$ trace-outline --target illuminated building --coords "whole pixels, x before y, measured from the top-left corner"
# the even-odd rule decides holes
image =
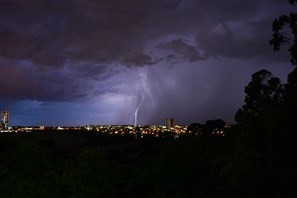
[[[3,111],[2,114],[1,128],[4,130],[8,130],[8,126],[9,116],[9,112],[7,111]]]
[[[174,119],[172,118],[167,118],[166,121],[166,128],[169,129],[174,127],[175,126]]]

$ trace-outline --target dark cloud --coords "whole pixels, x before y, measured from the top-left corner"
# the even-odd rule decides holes
[[[67,60],[106,63],[114,63],[130,57],[137,50],[144,47],[147,42],[165,37],[171,34],[181,34],[198,31],[197,40],[199,46],[211,53],[227,53],[236,55],[251,54],[246,52],[252,45],[257,51],[253,50],[254,54],[263,51],[260,45],[267,45],[258,40],[265,38],[261,31],[256,31],[261,34],[251,39],[235,37],[237,33],[229,27],[228,23],[244,20],[246,24],[236,31],[246,31],[245,26],[249,28],[254,24],[247,22],[248,18],[255,16],[265,3],[261,1],[232,1],[227,4],[219,1],[152,1],[145,0],[141,1],[126,0],[122,1],[97,1],[86,0],[82,1],[48,1],[44,2],[34,1],[6,1],[1,8],[0,30],[1,36],[1,49],[3,45],[6,58],[32,61],[37,67],[63,67]],[[187,43],[185,39],[174,39],[165,43],[160,44],[161,48],[170,50],[190,61],[203,59],[193,44]],[[218,32],[213,32],[213,28],[219,25],[220,20],[222,25],[229,28],[232,35],[223,35]],[[264,29],[268,32],[267,27],[262,26],[260,30]]]
[[[81,79],[82,78],[87,78],[95,80],[102,80],[109,77],[111,73],[112,67],[105,64],[102,64],[98,63],[98,64],[90,62],[82,62],[78,64],[75,64],[70,61],[69,60],[68,67],[71,67],[71,69],[77,72]]]
[[[162,10],[170,12],[177,1],[156,2],[140,1],[86,1],[74,1],[50,2],[44,3],[36,1],[14,1],[5,3],[1,10],[2,14],[0,22],[1,30],[1,42],[5,49],[5,56],[14,59],[24,59],[30,61],[39,66],[63,66],[68,59],[79,61],[98,61],[104,63],[108,63],[118,61],[148,40],[146,29],[149,18],[153,13]],[[14,47],[17,42],[18,47]]]
[[[160,43],[157,47],[161,49],[166,50],[172,53],[172,52],[176,54],[169,54],[167,57],[169,60],[181,58],[190,61],[188,62],[192,62],[206,59],[207,58],[200,55],[200,54],[195,47],[187,43],[187,41],[183,39],[179,38],[180,39],[174,39],[170,41],[166,42]]]
[[[270,45],[269,46],[269,41],[271,33],[271,23],[268,19],[256,22],[248,21],[235,24],[230,23],[230,24],[223,22],[219,24],[211,30],[207,31],[202,31],[196,35],[197,45],[204,51],[211,56],[216,57],[222,57],[242,59],[247,59],[261,56],[266,58],[280,61],[284,61],[288,60],[288,56],[282,53],[278,56],[274,55]]]
[[[9,61],[2,59],[0,59],[1,64],[5,65],[5,69],[1,68],[1,99],[18,100],[27,100],[50,101],[68,101],[85,100],[93,96],[95,91],[97,93],[102,93],[105,91],[96,85],[101,83],[100,82],[108,76],[110,68],[105,67],[92,64],[92,68],[89,64],[82,64],[76,67],[76,69],[66,67],[59,69],[51,70],[53,69],[37,70],[31,62],[21,61]],[[98,83],[94,85],[94,81]]]
[[[158,60],[154,60],[150,55],[142,53],[142,52],[137,51],[135,52],[134,52],[123,59],[122,64],[128,66],[138,66],[151,65],[156,63],[160,61]]]
[[[284,62],[288,57],[283,53],[277,56],[274,55],[269,44],[269,41],[271,37],[272,23],[273,19],[282,13],[286,13],[288,9],[286,2],[275,0],[267,4],[267,1],[235,1],[229,4],[223,4],[223,2],[216,2],[221,6],[214,6],[207,15],[210,16],[214,14],[214,17],[209,17],[211,21],[209,23],[206,27],[199,29],[196,37],[197,46],[211,56],[218,57],[239,58],[248,59],[261,56],[266,58]],[[274,8],[278,6],[278,10]],[[211,13],[216,11],[216,14]]]
[[[262,35],[257,35],[255,39],[254,35],[250,38],[246,38],[242,33],[243,30],[248,31],[243,27],[236,31],[232,31],[230,27],[225,23],[218,24],[213,30],[207,31],[203,31],[196,36],[197,42],[200,48],[206,51],[209,55],[214,56],[222,56],[232,58],[248,58],[263,55],[263,53],[267,53],[268,43],[268,38]]]

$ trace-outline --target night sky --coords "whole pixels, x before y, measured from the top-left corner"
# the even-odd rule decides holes
[[[221,118],[230,123],[234,122],[234,113],[244,102],[244,86],[251,80],[251,74],[262,68],[268,69],[285,83],[287,73],[292,70],[286,50],[276,53],[269,44],[272,34],[271,24],[276,17],[287,13],[293,9],[285,0],[138,0],[77,0],[69,1],[47,0],[0,0],[0,44],[1,90],[0,94],[1,110],[7,109],[10,113],[10,125],[66,125],[109,124],[134,124],[134,112],[142,101],[138,114],[138,124],[164,124],[165,118],[170,117],[175,118],[177,124],[187,124]]]

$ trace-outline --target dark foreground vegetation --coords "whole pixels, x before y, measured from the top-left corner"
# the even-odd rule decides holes
[[[172,138],[163,139],[147,136],[137,141],[134,136],[106,136],[93,133],[45,133],[1,134],[0,140],[1,146],[0,181],[0,197],[236,197],[256,197],[260,196],[281,197],[288,197],[296,195],[297,159],[296,139],[284,147],[279,146],[267,141],[263,141],[263,145],[251,146],[237,135],[233,135],[233,129],[229,129],[230,134],[224,137],[220,136],[184,136],[176,140]]]
[[[134,136],[105,136],[92,133],[78,133],[0,134],[0,197],[171,197],[273,197],[277,198],[286,197],[297,197],[297,118],[297,68],[288,75],[288,82],[282,85],[279,79],[266,70],[261,70],[253,74],[251,82],[245,87],[246,98],[243,107],[239,109],[235,116],[236,124],[225,132],[225,136],[214,136],[206,133],[201,135],[197,132],[177,139],[169,138],[156,138],[149,136],[136,140]],[[297,13],[293,13],[279,17],[273,22],[273,38],[270,42],[277,51],[284,44],[289,44],[289,51],[291,55],[291,64],[297,66]],[[297,4],[297,0],[288,0],[293,6]]]

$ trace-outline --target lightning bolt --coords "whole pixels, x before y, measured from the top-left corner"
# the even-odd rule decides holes
[[[138,112],[139,109],[143,103],[145,97],[143,93],[141,101],[137,108],[136,107],[135,115],[134,113],[135,119],[134,126],[136,127],[137,126],[137,122]]]

